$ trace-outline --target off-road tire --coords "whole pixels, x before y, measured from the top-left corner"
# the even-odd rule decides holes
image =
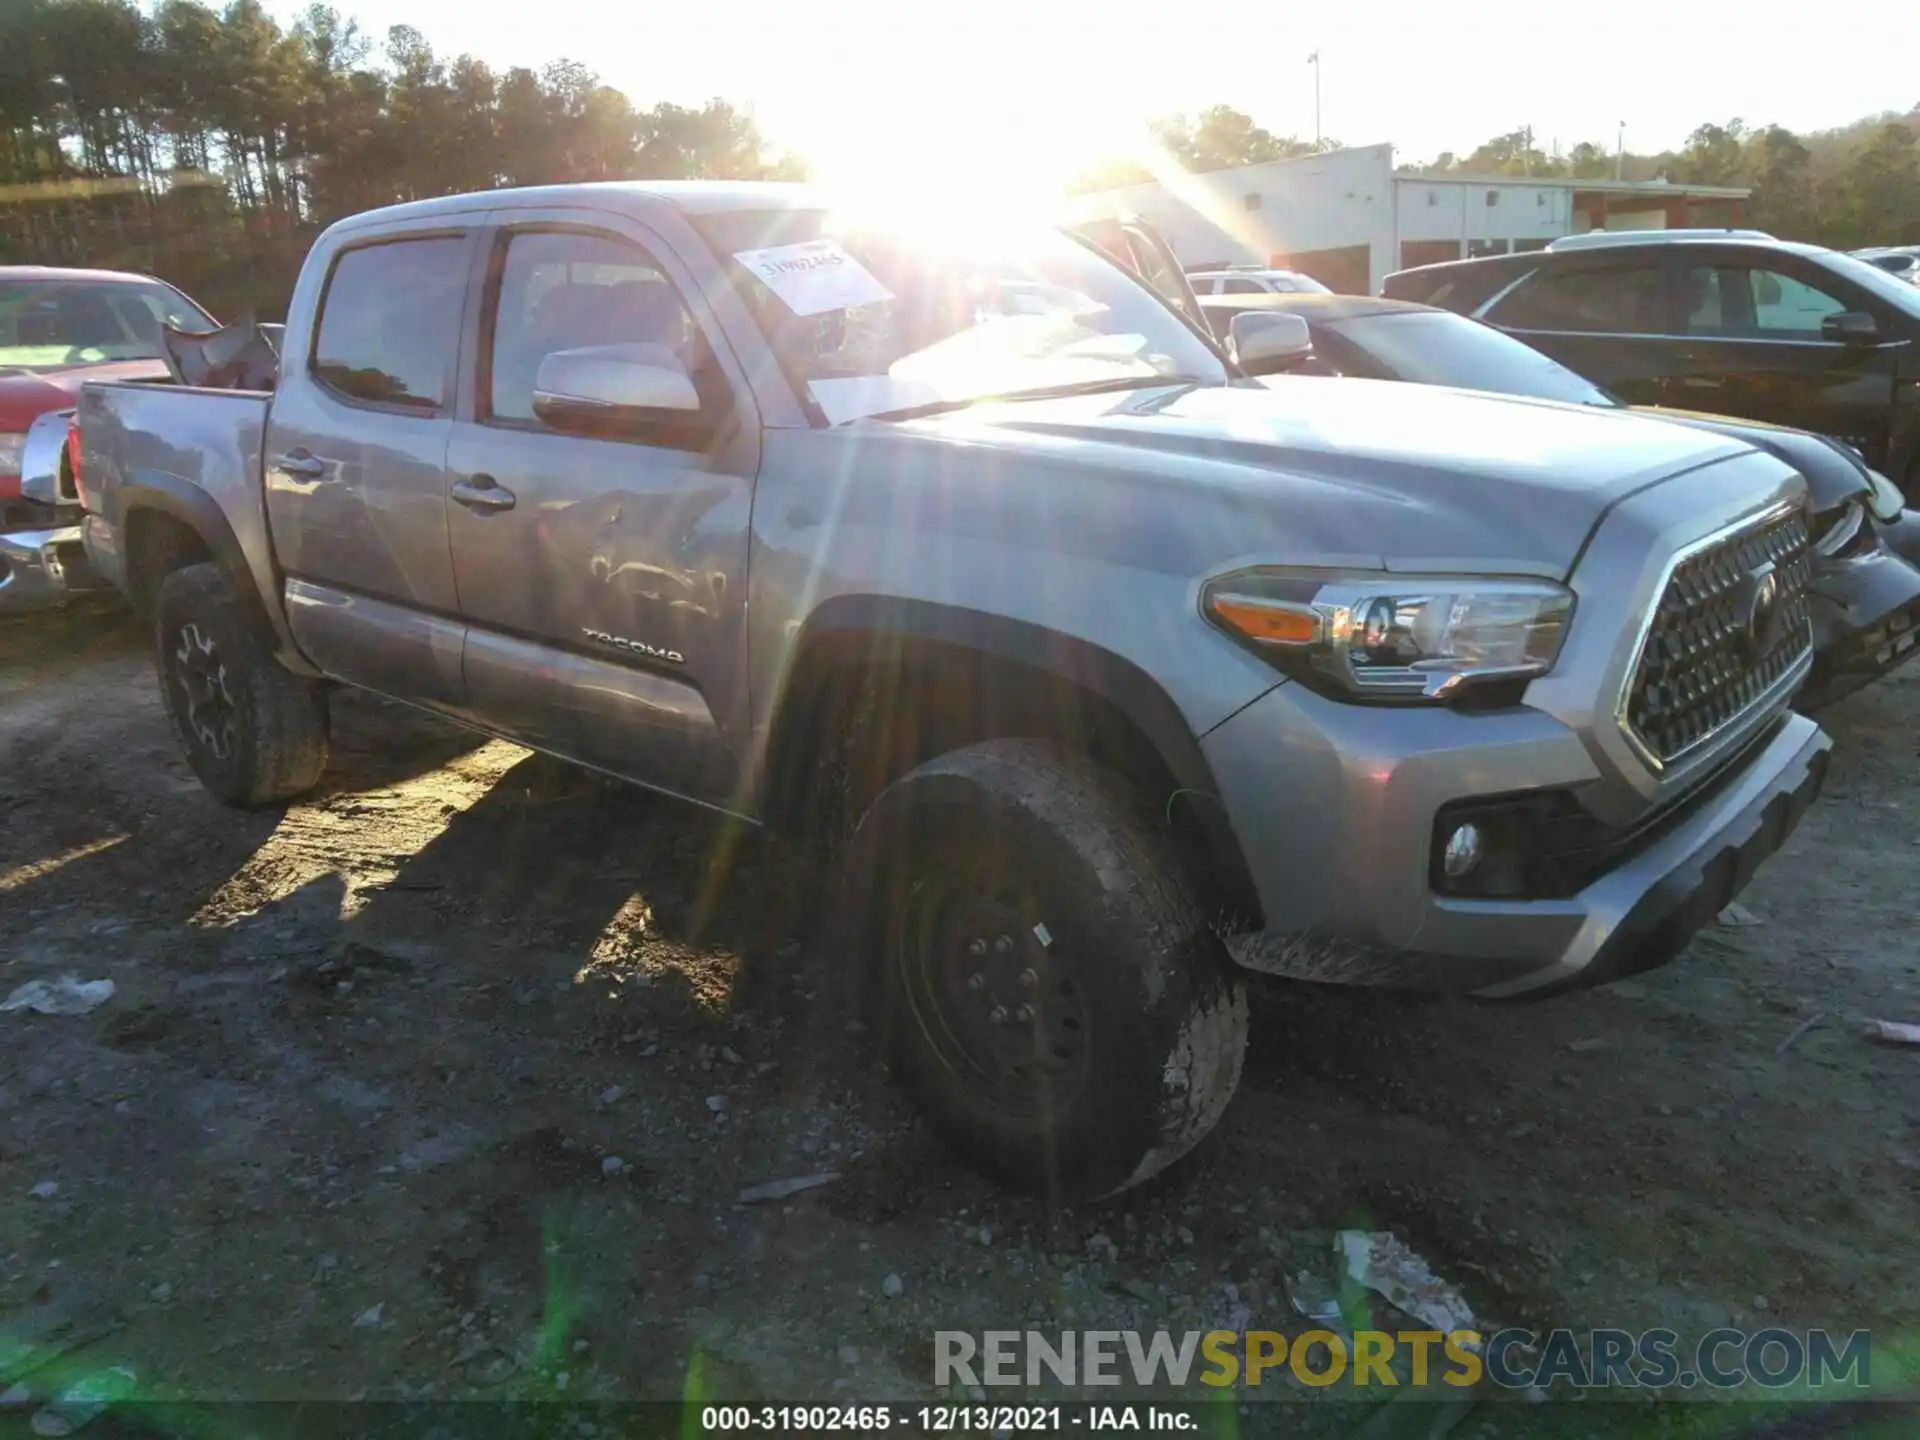
[[[1118,778],[1062,747],[1036,739],[981,742],[933,759],[888,785],[861,819],[844,859],[843,928],[873,987],[873,1014],[890,1068],[949,1147],[994,1178],[1062,1203],[1114,1194],[1153,1176],[1201,1142],[1223,1113],[1241,1075],[1247,1028],[1247,999],[1168,843]],[[1000,1046],[1019,1052],[1009,1066],[978,1062]],[[991,1031],[966,1006],[984,1004]]]
[[[209,791],[226,804],[250,808],[280,803],[307,791],[319,780],[328,759],[328,711],[323,687],[284,668],[271,653],[255,620],[218,564],[199,563],[170,572],[159,587],[154,606],[155,661],[163,699],[172,728],[194,772]]]

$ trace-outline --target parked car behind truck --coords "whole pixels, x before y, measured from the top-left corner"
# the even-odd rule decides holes
[[[72,498],[53,489],[28,494],[21,482],[28,467],[28,436],[43,419],[72,409],[81,386],[88,380],[165,376],[158,339],[164,324],[190,329],[211,328],[213,322],[178,290],[150,277],[119,272],[32,266],[0,266],[0,614],[53,606],[99,585],[86,563]],[[66,424],[56,418],[39,427],[56,451],[65,441]]]
[[[1652,232],[1599,232],[1551,242],[1544,251],[1443,263],[1400,271],[1385,278],[1382,294],[1457,311],[1504,329],[1633,404],[1666,406],[1755,419],[1832,436],[1851,445],[1903,489],[1910,506],[1920,501],[1920,289],[1855,256],[1751,233]]]
[[[1810,664],[1806,483],[1780,459],[1702,431],[1429,388],[1343,381],[1263,388],[1100,252],[1053,230],[991,240],[841,217],[805,187],[711,183],[551,187],[433,200],[352,218],[318,239],[298,281],[273,394],[99,384],[82,397],[86,537],[97,562],[153,615],[158,673],[177,736],[204,784],[231,804],[269,804],[301,793],[326,765],[328,686],[357,685],[753,822],[839,837],[836,946],[866,989],[893,1068],[948,1141],[997,1176],[1062,1197],[1113,1193],[1160,1171],[1212,1128],[1237,1084],[1248,1021],[1239,970],[1516,998],[1594,983],[1671,958],[1782,842],[1820,786],[1830,742],[1787,704]]]

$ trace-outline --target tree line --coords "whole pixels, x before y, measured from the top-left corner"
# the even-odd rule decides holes
[[[255,0],[232,0],[219,11],[197,0],[0,0],[0,263],[83,264],[148,271],[172,280],[219,314],[280,315],[308,243],[332,219],[371,207],[449,192],[564,181],[633,178],[800,178],[798,158],[773,153],[751,116],[718,98],[697,109],[662,103],[643,110],[576,61],[498,71],[468,54],[445,60],[418,30],[400,25],[378,42],[338,9],[317,2],[284,28]],[[1617,155],[1591,141],[1544,152],[1525,128],[1415,168],[1441,173],[1656,179],[1751,188],[1750,221],[1784,236],[1840,246],[1920,241],[1920,110],[1802,136],[1777,125],[1703,124],[1674,152]],[[1339,148],[1277,135],[1230,106],[1156,121],[1151,130],[1170,163],[1196,173]],[[1152,170],[1131,159],[1099,166],[1069,188],[1083,192],[1151,179]]]
[[[163,275],[223,317],[252,308],[263,320],[281,314],[308,243],[331,220],[375,206],[461,191],[564,181],[633,178],[798,178],[798,161],[772,153],[751,117],[718,98],[697,109],[661,103],[643,111],[576,61],[498,71],[467,54],[447,61],[412,27],[394,27],[379,45],[338,9],[317,2],[285,29],[255,0],[234,0],[218,11],[194,0],[167,0],[148,10],[125,0],[0,0],[0,261],[123,267]]]

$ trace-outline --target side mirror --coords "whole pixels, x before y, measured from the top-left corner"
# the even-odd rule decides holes
[[[694,383],[672,350],[659,344],[641,343],[552,352],[543,359],[536,374],[532,410],[540,420],[558,429],[601,430],[654,422],[690,422],[699,419],[702,404]]]
[[[1854,311],[1825,316],[1821,322],[1821,334],[1823,339],[1850,345],[1864,345],[1874,343],[1879,337],[1878,325],[1871,314]]]
[[[1270,312],[1244,312],[1233,316],[1229,326],[1228,349],[1236,364],[1250,375],[1274,372],[1312,352],[1310,329],[1305,320],[1296,315]]]

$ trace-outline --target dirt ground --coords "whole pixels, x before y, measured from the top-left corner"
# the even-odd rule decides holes
[[[149,1395],[199,1398],[930,1399],[935,1329],[1307,1328],[1288,1302],[1286,1276],[1330,1270],[1331,1233],[1346,1226],[1396,1230],[1492,1322],[1566,1326],[1872,1328],[1881,1389],[1920,1322],[1920,1054],[1863,1041],[1862,1017],[1919,1020],[1920,666],[1849,701],[1825,720],[1839,747],[1827,794],[1743,899],[1754,923],[1718,926],[1670,968],[1599,992],[1517,1009],[1276,986],[1259,988],[1247,1081],[1212,1141],[1173,1173],[1119,1202],[1061,1213],[996,1190],[942,1154],[873,1063],[824,957],[798,939],[809,869],[774,843],[663,800],[601,786],[541,757],[357,695],[336,697],[334,765],[318,793],[280,814],[223,810],[191,778],[166,731],[141,630],[127,618],[90,613],[0,623],[0,997],[36,977],[111,978],[116,995],[88,1016],[0,1013],[0,1390],[8,1344],[57,1358],[36,1381],[126,1363]],[[1688,1405],[1686,1420],[1554,1395],[1546,1405],[1485,1400],[1454,1434],[1746,1432],[1761,1407]],[[1347,1433],[1366,1410],[1272,1378],[1238,1397],[1246,1433]],[[833,1169],[840,1181],[778,1203],[738,1205],[743,1186]],[[1825,1018],[1776,1054],[1801,1020]]]

